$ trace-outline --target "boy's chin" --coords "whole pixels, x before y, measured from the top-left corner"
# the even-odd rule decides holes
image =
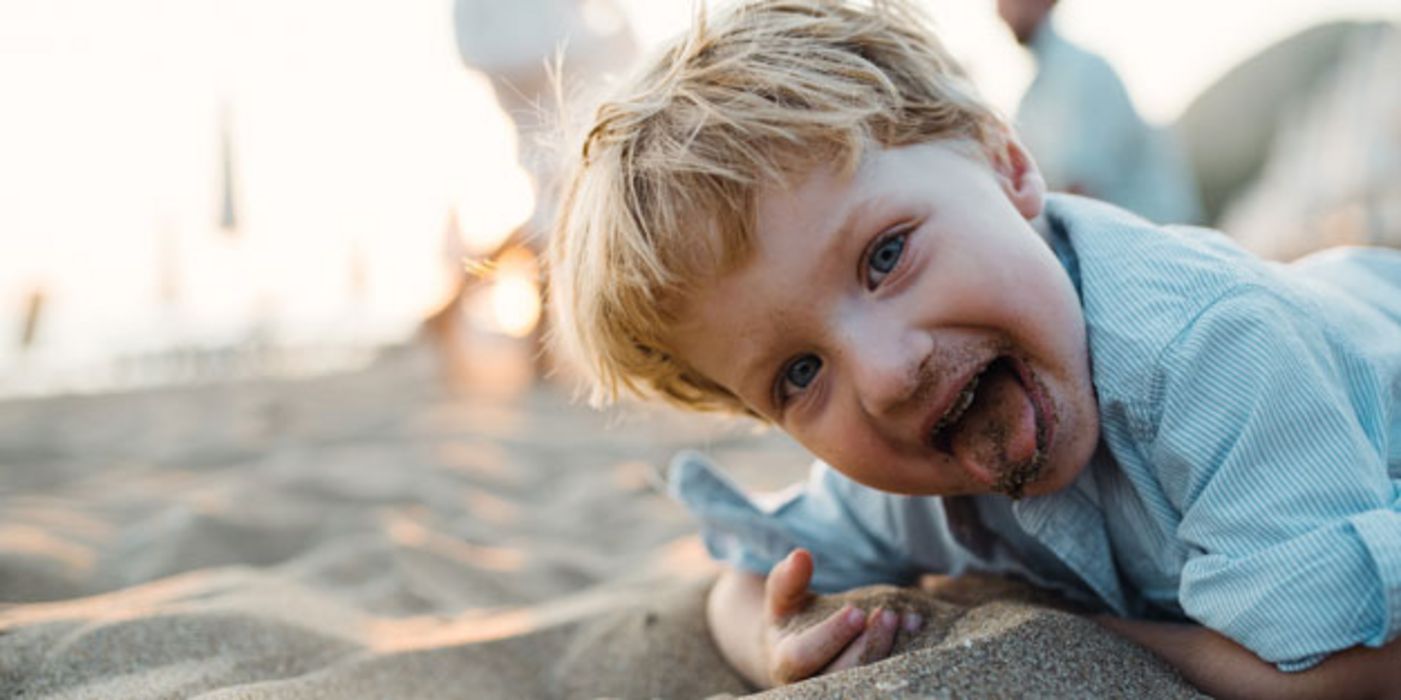
[[[1088,464],[1089,459],[1084,460],[1077,460],[1072,463],[1052,464],[1045,465],[1045,469],[1034,478],[1024,483],[1019,494],[1000,489],[997,491],[1014,498],[1021,498],[1041,496],[1057,492],[1071,485],[1085,468]]]

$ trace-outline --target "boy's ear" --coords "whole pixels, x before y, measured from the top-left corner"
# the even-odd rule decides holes
[[[1041,214],[1046,190],[1045,182],[1029,152],[1010,133],[1006,135],[1005,146],[987,151],[1002,190],[1021,215],[1028,220],[1034,219]]]

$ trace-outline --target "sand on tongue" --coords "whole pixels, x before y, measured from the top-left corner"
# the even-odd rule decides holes
[[[962,460],[971,459],[985,471],[995,476],[1003,474],[1010,466],[1025,463],[1034,457],[1036,450],[1036,433],[1035,410],[1030,397],[1010,367],[1000,363],[990,369],[981,379],[973,403],[955,428],[951,443],[953,453]]]

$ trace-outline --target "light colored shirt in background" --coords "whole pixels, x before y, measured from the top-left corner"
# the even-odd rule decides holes
[[[1180,148],[1170,133],[1146,123],[1137,112],[1121,79],[1104,59],[1065,40],[1049,20],[1043,23],[1029,46],[1037,65],[1037,74],[1020,101],[1015,121],[1018,133],[1040,167],[1050,189],[1078,193],[1113,203],[1158,223],[1196,223],[1201,215],[1196,186]]]
[[[1307,668],[1333,652],[1361,644],[1381,646],[1401,632],[1401,251],[1362,248],[1330,251],[1289,265],[1260,261],[1215,231],[1189,228],[1161,229],[1116,208],[1082,198],[1052,195],[1046,206],[1052,246],[1077,287],[1084,311],[1101,423],[1101,444],[1079,478],[1061,491],[1017,501],[998,495],[942,498],[893,495],[861,486],[819,462],[806,484],[764,505],[746,496],[693,452],[678,456],[671,473],[671,489],[702,521],[704,539],[713,557],[746,570],[764,573],[796,546],[807,547],[816,557],[815,590],[836,591],[873,583],[902,583],[924,573],[958,573],[969,569],[1017,575],[1069,597],[1125,616],[1194,620],[1225,634],[1286,671]]]

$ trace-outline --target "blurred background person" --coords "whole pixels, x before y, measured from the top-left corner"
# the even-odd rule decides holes
[[[557,117],[555,82],[556,60],[565,80],[575,84],[604,82],[611,73],[626,68],[637,53],[636,41],[624,11],[612,0],[454,0],[453,15],[455,36],[460,58],[469,69],[480,72],[490,80],[497,102],[517,127],[517,158],[534,182],[536,201],[533,217],[524,225],[530,237],[542,235],[555,211],[549,189],[554,176],[554,156],[551,151]]]
[[[1190,170],[1170,133],[1147,123],[1137,112],[1125,87],[1113,68],[1101,57],[1066,40],[1057,30],[1052,15],[1057,0],[997,0],[997,12],[1019,43],[1034,56],[1036,75],[1021,99],[1015,119],[1019,135],[1035,157],[1051,189],[1085,195],[1117,204],[1158,223],[1195,223],[1201,218],[1196,189]]]
[[[637,42],[622,8],[611,0],[453,0],[453,27],[459,56],[467,68],[488,78],[498,105],[516,127],[517,161],[531,179],[534,205],[529,218],[479,261],[472,261],[461,243],[460,217],[452,215],[444,228],[443,254],[456,277],[442,304],[427,316],[423,326],[440,355],[447,378],[455,384],[471,384],[470,350],[462,307],[483,280],[504,267],[528,270],[532,276],[539,274],[535,262],[554,214],[555,144],[562,88],[555,81],[606,83],[609,73],[625,68],[636,54]],[[543,316],[531,331],[532,356],[538,375],[548,369],[543,347]]]

